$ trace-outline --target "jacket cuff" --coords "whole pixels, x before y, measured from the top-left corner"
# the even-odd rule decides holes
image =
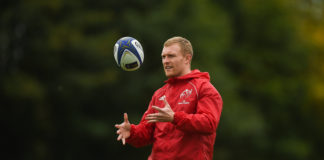
[[[172,122],[175,126],[176,125],[182,120],[185,115],[185,113],[181,111],[182,112],[175,112],[174,114],[174,118]]]

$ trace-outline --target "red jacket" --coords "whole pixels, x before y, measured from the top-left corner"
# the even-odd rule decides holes
[[[168,79],[163,87],[157,90],[154,94],[147,110],[144,114],[141,121],[138,125],[131,124],[131,136],[125,141],[135,147],[139,147],[153,143],[152,152],[148,159],[151,160],[211,160],[213,156],[213,148],[216,136],[216,131],[220,118],[223,103],[220,95],[218,92],[210,82],[210,78],[208,72],[201,72],[198,70],[194,70],[190,73],[180,77]],[[172,109],[175,113],[173,122],[166,122],[148,123],[145,119],[146,115],[152,113],[157,112],[152,107],[152,105],[163,108],[165,104],[161,98],[166,98]]]

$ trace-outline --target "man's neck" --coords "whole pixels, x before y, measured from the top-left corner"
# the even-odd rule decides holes
[[[186,75],[190,73],[191,73],[191,68],[187,68],[183,73],[182,71],[182,74],[178,77]]]

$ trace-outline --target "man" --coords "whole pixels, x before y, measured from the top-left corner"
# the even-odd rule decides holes
[[[169,78],[164,86],[155,92],[147,110],[144,114],[141,121],[138,125],[130,124],[127,114],[124,112],[124,123],[116,125],[118,137],[117,140],[122,140],[124,146],[126,142],[136,147],[140,147],[146,145],[153,144],[151,155],[147,158],[150,160],[211,160],[213,156],[213,148],[216,135],[216,131],[220,118],[223,103],[220,95],[210,82],[210,78],[208,73],[197,70],[191,70],[191,61],[193,56],[193,52],[191,44],[187,39],[180,37],[174,37],[167,40],[164,44],[161,56],[165,74]]]

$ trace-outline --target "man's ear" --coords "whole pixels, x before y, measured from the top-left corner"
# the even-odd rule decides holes
[[[190,64],[192,59],[192,55],[190,54],[186,54],[185,57],[186,63]]]

